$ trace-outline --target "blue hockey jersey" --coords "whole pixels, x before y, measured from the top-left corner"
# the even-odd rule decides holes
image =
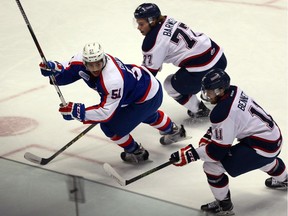
[[[101,98],[99,103],[86,108],[85,119],[82,123],[91,123],[106,122],[110,120],[118,108],[126,106],[133,103],[142,103],[154,97],[160,87],[160,84],[156,78],[144,67],[131,64],[125,64],[120,60],[106,53],[107,62],[101,73],[98,77],[93,76],[86,68],[82,60],[82,54],[80,53],[71,58],[70,63],[63,63],[64,71],[55,75],[55,78],[58,85],[67,85],[81,79],[91,88],[98,92]]]

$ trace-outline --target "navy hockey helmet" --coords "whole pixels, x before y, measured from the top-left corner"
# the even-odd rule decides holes
[[[146,19],[150,22],[149,23],[154,19],[157,19],[161,14],[161,12],[157,5],[152,3],[144,3],[140,5],[136,8],[136,9],[134,13],[134,17],[137,19],[145,18]]]
[[[214,69],[211,69],[203,78],[201,83],[202,89],[203,90],[210,90],[223,89],[225,90],[229,88],[230,86],[230,78],[228,74],[223,70],[218,68]]]

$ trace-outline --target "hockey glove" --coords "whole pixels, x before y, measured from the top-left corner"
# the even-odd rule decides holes
[[[199,144],[199,146],[205,145],[211,143],[212,129],[210,126],[209,128],[206,133],[207,134],[203,134],[205,135],[200,139]]]
[[[60,105],[59,111],[62,115],[65,120],[73,120],[75,119],[82,122],[85,118],[85,105],[80,103],[77,103],[69,102],[66,106]]]
[[[48,76],[55,75],[58,73],[60,73],[64,71],[64,68],[62,64],[56,61],[48,61],[46,66],[42,61],[39,65],[40,69],[42,75],[46,77]]]
[[[173,153],[170,157],[170,161],[174,162],[173,165],[178,166],[183,166],[189,163],[197,160],[198,158],[199,160],[199,156],[198,154],[192,145],[193,144],[191,144],[187,146],[183,148],[182,148],[178,151]]]

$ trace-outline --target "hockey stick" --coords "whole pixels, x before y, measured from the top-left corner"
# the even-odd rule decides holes
[[[88,127],[73,139],[59,150],[51,156],[47,158],[42,158],[33,154],[29,152],[27,152],[24,154],[24,158],[31,162],[41,165],[45,165],[49,163],[51,161],[57,156],[64,151],[70,146],[83,136],[94,127],[96,126],[96,124],[92,124]]]
[[[34,163],[40,164],[41,165],[45,165],[48,163],[65,150],[84,135],[93,128],[96,124],[92,124],[72,140],[64,146],[49,158],[42,158],[31,153],[27,152],[25,153],[24,158]],[[39,43],[34,32],[26,14],[21,4],[20,0],[16,0],[16,2],[18,6],[26,24],[35,44],[42,59],[42,62],[46,65],[47,65],[47,61]],[[66,106],[66,102],[61,92],[59,87],[56,82],[56,80],[53,74],[49,77],[61,101],[61,106]]]
[[[34,32],[30,23],[22,6],[20,2],[20,0],[16,0],[16,2],[24,19],[30,33],[36,46],[44,64],[47,65],[47,61],[42,50]],[[63,106],[67,105],[66,104],[65,100],[61,92],[59,87],[56,82],[54,75],[51,75],[50,78],[54,87],[55,87],[57,93],[61,101]]]
[[[170,165],[174,163],[173,161],[168,161],[156,167],[141,174],[137,176],[130,179],[126,180],[118,174],[114,168],[109,164],[108,163],[104,163],[103,167],[106,173],[119,183],[121,186],[125,186],[132,183],[157,171]]]

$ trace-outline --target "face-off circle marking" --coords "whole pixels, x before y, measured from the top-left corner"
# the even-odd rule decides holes
[[[38,122],[35,120],[30,118],[17,116],[7,116],[3,117],[4,116],[0,117],[0,137],[9,136],[13,136],[27,133],[33,130],[38,126]]]

